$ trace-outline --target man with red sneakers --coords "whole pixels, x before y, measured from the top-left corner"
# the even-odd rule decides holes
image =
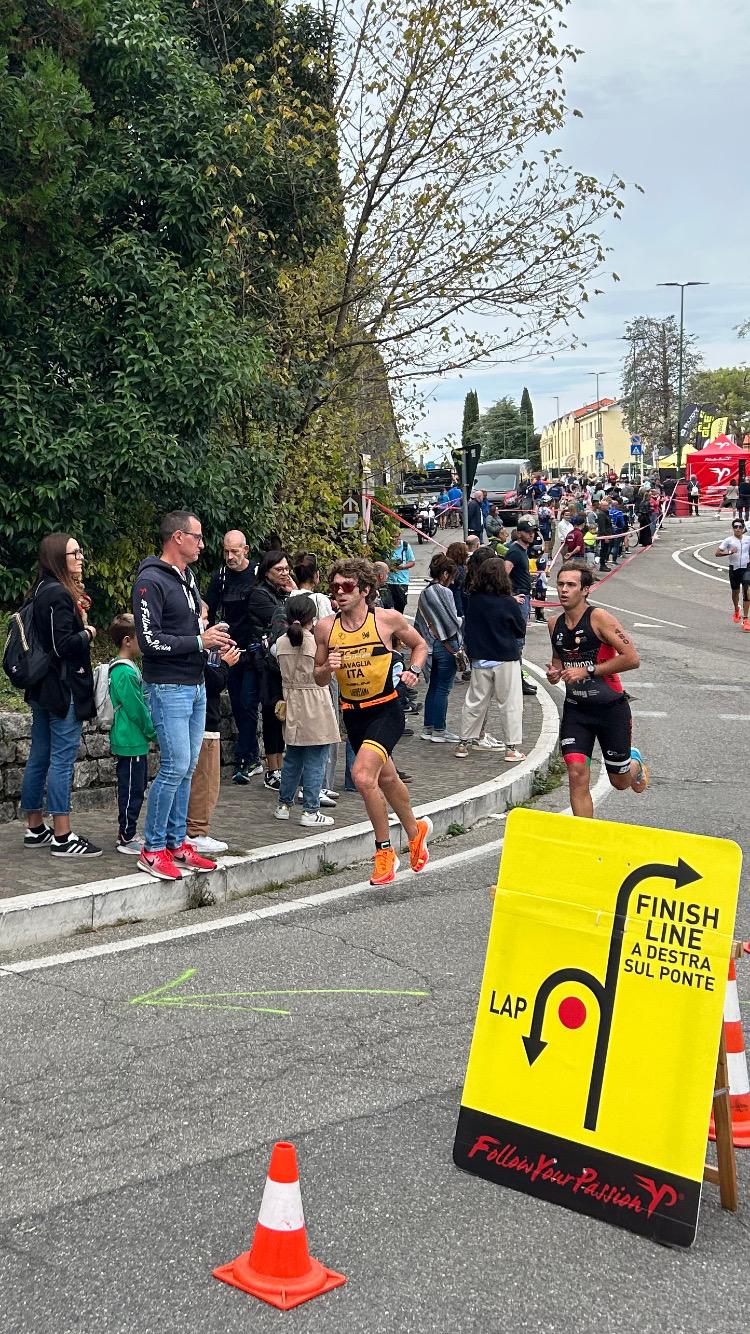
[[[742,589],[743,608],[742,615],[742,630],[750,632],[750,534],[747,533],[744,521],[739,517],[732,522],[732,536],[725,539],[717,548],[715,552],[716,557],[729,557],[729,579],[733,608],[733,620],[736,624],[740,622],[739,597]]]
[[[376,852],[371,885],[383,885],[393,881],[400,864],[390,840],[388,805],[394,810],[408,837],[411,870],[420,872],[430,859],[426,843],[433,826],[429,817],[415,819],[408,792],[393,763],[392,752],[404,731],[405,721],[394,678],[394,638],[411,650],[410,666],[401,673],[401,680],[406,687],[415,687],[427,656],[427,644],[399,611],[376,608],[377,572],[362,558],[338,561],[330,574],[330,595],[338,607],[338,614],[321,619],[315,627],[316,653],[314,674],[317,685],[328,685],[334,673],[337,677],[345,727],[356,757],[351,776],[364,801],[374,831]]]
[[[191,512],[175,511],[161,519],[162,557],[148,557],[139,567],[133,591],[133,607],[138,641],[141,649],[144,692],[159,740],[161,763],[150,789],[144,828],[144,846],[137,865],[159,880],[175,880],[193,872],[207,873],[216,869],[216,860],[198,854],[186,838],[186,823],[191,781],[201,747],[205,727],[206,697],[204,681],[205,652],[211,649],[226,650],[232,643],[226,631],[216,626],[204,630],[201,614],[201,600],[190,565],[196,561],[204,545],[200,521]]]

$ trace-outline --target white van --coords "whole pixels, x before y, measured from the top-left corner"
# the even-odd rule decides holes
[[[480,488],[486,492],[489,503],[497,505],[504,523],[509,527],[515,526],[522,512],[533,507],[526,496],[532,475],[531,463],[526,459],[499,459],[479,463],[476,472],[471,490]]]

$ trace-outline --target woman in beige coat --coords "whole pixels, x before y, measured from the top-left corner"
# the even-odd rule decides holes
[[[287,821],[301,780],[303,795],[302,826],[320,827],[333,825],[333,818],[320,812],[320,796],[330,744],[339,741],[339,729],[328,688],[316,685],[314,675],[315,640],[311,630],[317,614],[315,603],[306,593],[291,597],[285,605],[287,632],[276,641],[275,650],[282,678],[285,709],[285,748],[276,818]]]

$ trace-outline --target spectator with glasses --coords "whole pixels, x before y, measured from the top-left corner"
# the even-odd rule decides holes
[[[137,637],[141,648],[144,693],[159,741],[161,764],[150,788],[144,831],[144,847],[137,865],[158,879],[177,880],[192,872],[208,873],[216,868],[216,861],[197,852],[186,838],[187,814],[192,775],[199,756],[205,728],[206,698],[204,679],[205,652],[215,648],[224,653],[233,643],[226,631],[218,626],[204,627],[200,595],[190,567],[197,560],[204,546],[200,520],[189,511],[173,511],[163,518],[160,527],[162,556],[146,558],[139,567],[133,591],[133,608]]]

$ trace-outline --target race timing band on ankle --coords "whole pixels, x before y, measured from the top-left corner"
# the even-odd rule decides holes
[[[392,845],[390,839],[380,842],[376,840],[376,849],[377,851],[390,849]]]

